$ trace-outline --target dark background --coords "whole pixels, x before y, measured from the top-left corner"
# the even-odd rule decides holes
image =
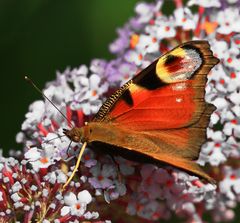
[[[130,17],[134,15],[134,7],[138,0],[123,0],[119,1],[107,0],[0,0],[0,84],[0,146],[5,152],[10,149],[15,148],[22,148],[15,143],[15,136],[20,130],[25,114],[28,110],[30,103],[41,98],[37,92],[23,80],[24,75],[29,75],[37,84],[42,89],[47,81],[55,79],[56,70],[63,71],[67,66],[74,67],[84,64],[88,65],[92,58],[102,58],[109,59],[113,56],[109,53],[108,46],[117,36],[116,32],[116,28],[121,27]]]

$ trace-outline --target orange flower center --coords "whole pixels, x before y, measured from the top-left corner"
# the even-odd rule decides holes
[[[167,187],[171,187],[173,185],[173,181],[171,180],[167,180],[166,185]]]
[[[90,156],[89,155],[85,155],[84,158],[86,160],[90,160]]]
[[[225,80],[223,79],[221,79],[220,82],[221,84],[225,84]]]
[[[130,48],[134,49],[138,43],[139,41],[139,35],[135,34],[134,33],[131,37],[130,42]]]
[[[182,22],[186,22],[186,18],[182,18]]]
[[[155,22],[152,18],[149,22],[150,25],[154,25],[155,23]]]
[[[228,58],[227,61],[229,63],[233,62],[232,61],[232,58]]]
[[[40,159],[40,162],[44,164],[48,163],[48,161],[49,161],[47,157],[44,157]]]
[[[102,181],[104,177],[101,175],[99,175],[98,178],[99,181]]]
[[[95,90],[92,91],[92,96],[96,96],[97,95],[97,91]]]
[[[81,206],[78,202],[75,206],[77,210],[78,208],[78,211],[81,207]]]
[[[233,72],[230,74],[231,78],[236,78],[236,74],[237,73]]]
[[[170,29],[169,25],[168,27],[167,25],[165,28],[165,32],[166,30],[168,32]]]
[[[153,44],[154,43],[158,41],[157,40],[154,36],[152,39]]]
[[[143,58],[142,54],[139,54],[138,56],[139,60],[142,60]]]
[[[235,42],[236,44],[240,44],[240,39],[236,39]]]
[[[208,35],[209,34],[210,34],[214,32],[218,25],[218,23],[217,22],[213,22],[205,21],[202,25],[202,29],[204,29]]]

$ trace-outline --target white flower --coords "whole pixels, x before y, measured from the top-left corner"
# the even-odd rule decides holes
[[[56,104],[59,105],[60,105],[65,102],[71,101],[72,96],[73,92],[67,83],[67,80],[61,76],[61,79],[62,85],[57,86],[51,85],[46,89],[45,89],[43,93],[52,101]],[[56,113],[54,112],[58,112],[56,110],[52,105],[51,107],[48,101],[46,101],[47,107],[51,108],[51,112]],[[54,108],[55,110],[53,110]]]
[[[141,53],[139,53],[133,50],[131,50],[127,52],[125,56],[125,59],[127,62],[134,63],[138,66],[142,65],[143,61],[143,57],[145,56]]]
[[[216,123],[220,120],[220,116],[219,113],[215,112],[211,115],[211,117],[210,121],[213,125],[218,124]]]
[[[140,23],[147,23],[154,15],[154,13],[158,12],[160,9],[162,5],[163,1],[159,0],[157,4],[150,4],[142,2],[143,3],[138,3],[135,8],[135,11],[138,15],[138,20],[136,20]]]
[[[22,190],[22,186],[18,180],[17,183],[16,181],[12,187],[12,192],[18,192],[21,188]]]
[[[228,44],[224,41],[212,41],[211,48],[213,51],[215,56],[219,58],[220,59],[225,59],[229,58],[229,49]]]
[[[89,211],[85,213],[84,216],[86,219],[97,219],[99,217],[99,213],[97,212],[89,212]]]
[[[175,25],[173,21],[174,20],[173,17],[169,18],[165,16],[161,16],[157,18],[154,25],[150,25],[146,26],[146,32],[150,34],[151,36],[155,36],[158,40],[160,40],[164,38],[170,38],[175,36],[176,34]]]
[[[119,67],[119,71],[121,75],[120,79],[121,81],[120,85],[121,85],[125,84],[128,80],[132,79],[134,75],[135,75],[137,71],[137,67],[133,64],[127,63],[121,63]]]
[[[236,119],[231,120],[230,122],[226,122],[224,125],[223,130],[224,134],[229,136],[231,135],[235,135],[236,137],[240,137],[239,133],[240,131],[240,124],[238,120]]]
[[[146,53],[154,53],[159,51],[159,44],[156,38],[156,37],[150,35],[146,35],[142,34],[143,35],[136,35],[136,34],[132,36],[133,41],[131,47],[136,49],[137,52],[141,52],[146,51]],[[138,40],[135,40],[135,46],[134,43],[134,38]]]
[[[213,166],[217,166],[222,163],[223,163],[227,160],[226,156],[224,156],[221,150],[222,149],[213,149],[211,155],[209,157],[209,163]]]
[[[58,183],[65,183],[67,181],[67,177],[61,170],[57,170],[49,173],[45,176],[44,175],[44,179],[49,181],[49,182],[53,184]]]
[[[135,12],[140,16],[139,21],[141,23],[146,23],[152,18],[153,14],[154,13],[150,4],[144,3],[140,3],[138,4],[137,4],[135,8]]]
[[[235,170],[230,167],[226,167],[224,168],[225,174],[225,178],[221,181],[219,185],[219,190],[220,188],[221,193],[225,194],[230,200],[234,200],[237,193],[238,196],[240,193],[240,170],[238,169]]]
[[[64,206],[61,210],[61,216],[65,216],[65,215],[69,214],[80,217],[81,216],[85,213],[87,207],[87,203],[88,204],[92,202],[92,197],[90,193],[86,190],[82,190],[84,191],[79,192],[77,196],[73,193],[71,192],[64,196],[64,203],[68,206]]]
[[[37,123],[41,121],[45,113],[45,105],[43,101],[36,101],[30,105],[29,108],[29,112],[25,115],[26,119],[23,123],[22,126],[22,130],[33,129],[31,128],[36,127]]]
[[[83,89],[76,92],[73,97],[73,101],[71,104],[71,108],[75,110],[78,109],[82,109],[84,114],[87,115],[93,114],[97,112],[100,107],[102,103],[101,99],[100,98],[103,94],[107,92],[109,86],[107,82],[102,82],[100,78],[97,74],[93,74],[84,82],[85,86]]]
[[[41,156],[41,154],[38,149],[39,148],[35,147],[30,149],[24,154],[25,159],[26,159],[30,161],[34,161],[38,160]]]
[[[46,168],[50,166],[50,165],[54,163],[53,158],[51,155],[51,153],[46,153],[43,151],[40,152],[36,147],[29,149],[25,154],[25,159],[27,159],[31,164],[33,168],[36,172],[38,172],[40,168]]]
[[[197,5],[207,8],[214,7],[220,7],[221,5],[220,0],[189,0],[187,4],[188,6]]]
[[[219,109],[223,109],[228,107],[228,101],[227,103],[226,99],[222,98],[219,98],[215,99],[212,103]]]
[[[198,162],[200,165],[204,165],[204,164],[209,162],[212,166],[217,166],[222,163],[224,163],[227,159],[226,154],[224,154],[224,149],[226,149],[226,142],[225,144],[224,139],[223,137],[222,142],[219,138],[218,142],[208,142],[202,147],[201,152],[199,156]]]
[[[191,13],[190,9],[185,7],[186,8],[177,8],[174,12],[175,22],[176,26],[181,26],[184,30],[188,30],[195,29],[197,24],[197,20],[198,18]]]
[[[217,28],[217,31],[222,34],[229,34],[232,32],[240,32],[240,28],[239,21],[240,17],[239,10],[238,8],[229,8],[231,7],[224,9],[224,11],[219,11],[217,17],[217,21],[219,24],[219,28]]]
[[[235,104],[238,105],[240,105],[240,92],[234,92],[232,93],[227,97]]]
[[[14,193],[11,195],[11,199],[15,202],[17,203],[20,199],[21,201],[21,198],[18,193]]]

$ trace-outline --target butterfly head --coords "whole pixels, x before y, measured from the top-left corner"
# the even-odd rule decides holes
[[[69,130],[67,129],[63,129],[63,133],[72,141],[77,142],[77,143],[81,141],[82,137],[82,130],[81,128],[73,127],[73,128]]]

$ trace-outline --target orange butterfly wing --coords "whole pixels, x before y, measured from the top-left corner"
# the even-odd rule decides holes
[[[148,67],[135,77],[124,85],[104,103],[93,120],[98,122],[107,121],[122,124],[128,128],[136,130],[150,130],[178,128],[189,126],[199,120],[206,106],[204,99],[206,79],[207,74],[210,70],[219,60],[212,55],[208,42],[204,41],[191,41],[183,44],[175,48],[155,61]]]

